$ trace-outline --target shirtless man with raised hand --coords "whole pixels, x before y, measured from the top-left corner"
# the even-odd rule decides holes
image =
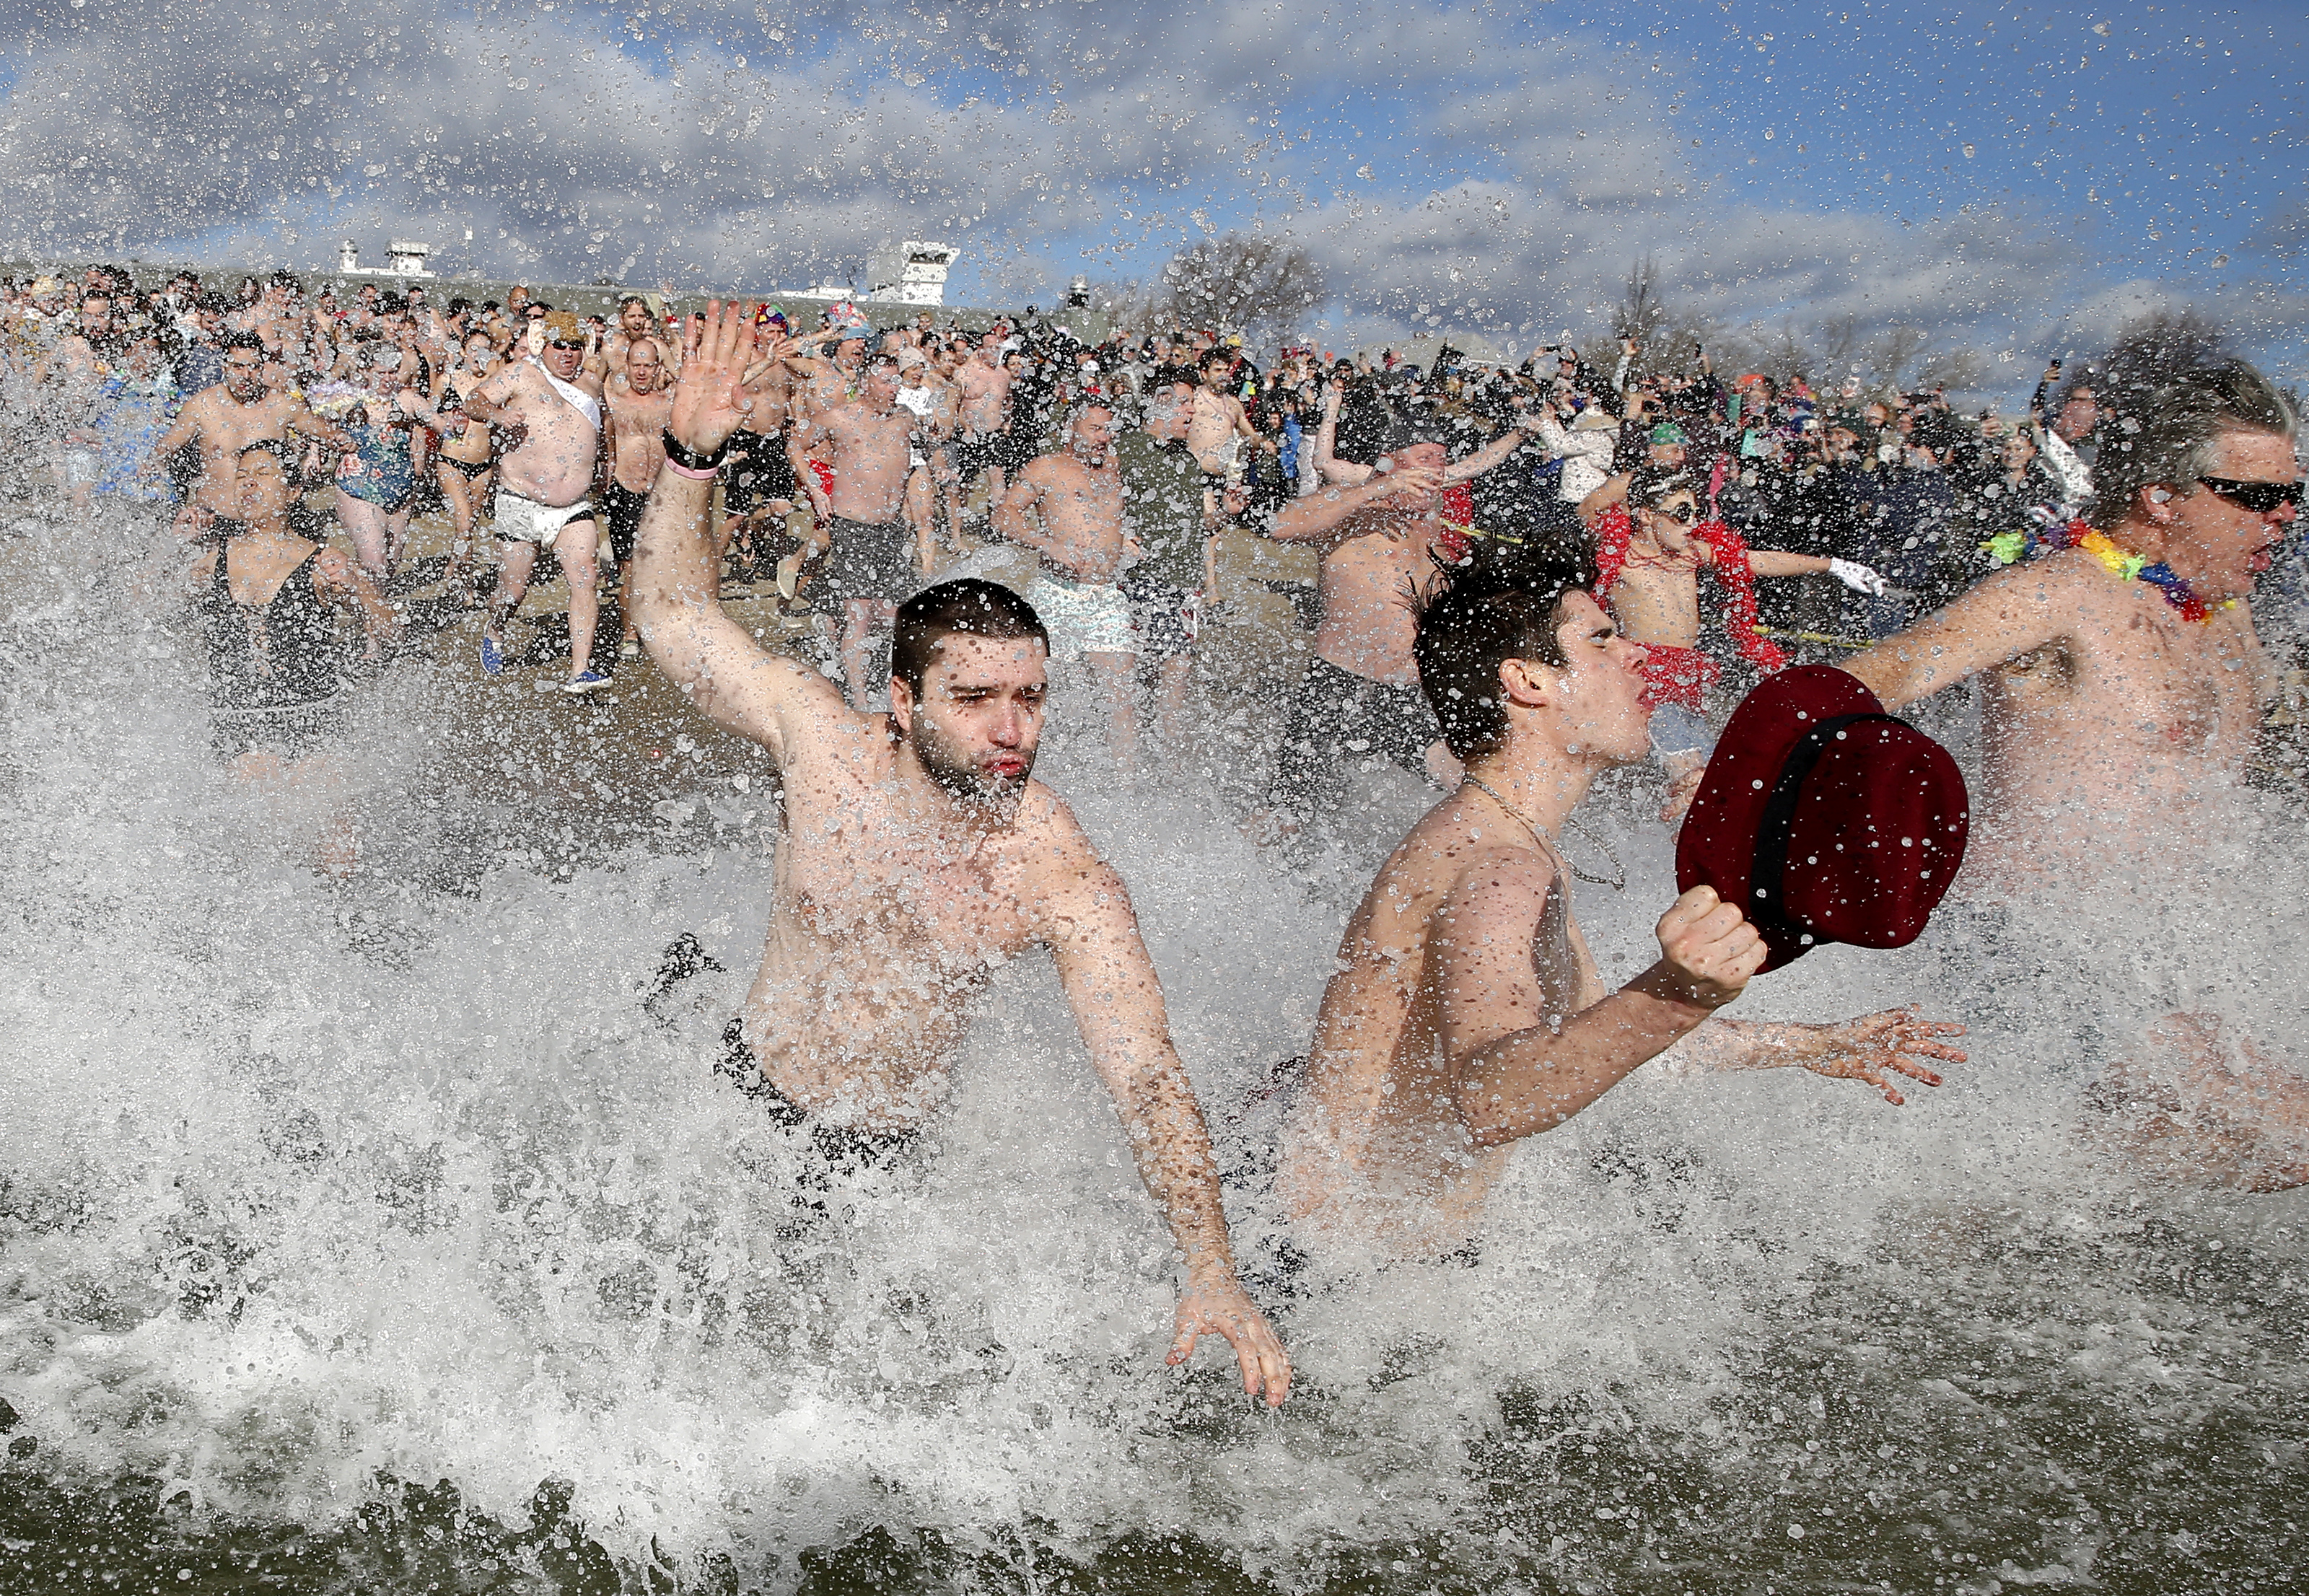
[[[1229,391],[1235,363],[1224,353],[1214,352],[1206,361],[1201,370],[1202,383],[1195,389],[1187,445],[1206,475],[1231,484],[1241,481],[1237,438],[1256,441],[1257,434],[1240,399]]]
[[[627,579],[643,509],[665,453],[661,441],[671,404],[670,385],[656,339],[646,335],[631,338],[623,348],[623,370],[610,378],[604,390],[605,423],[601,493],[613,561]],[[637,632],[627,595],[619,651],[622,658],[638,655]]]
[[[730,1037],[732,1066],[774,1117],[868,1157],[886,1157],[916,1139],[951,1090],[949,1067],[967,1027],[966,1005],[993,967],[1038,944],[1050,947],[1094,1067],[1114,1099],[1141,1172],[1186,1260],[1187,1279],[1169,1361],[1183,1363],[1201,1334],[1217,1333],[1233,1344],[1246,1390],[1278,1405],[1288,1392],[1290,1367],[1276,1336],[1237,1283],[1206,1130],[1169,1034],[1160,987],[1119,877],[1089,844],[1065,803],[1031,778],[1046,697],[1042,628],[1022,600],[990,582],[945,583],[910,600],[894,649],[889,715],[854,712],[816,671],[766,651],[719,607],[708,519],[713,461],[750,403],[739,382],[756,364],[754,331],[743,314],[714,306],[693,326],[670,428],[681,449],[662,471],[644,520],[633,586],[649,655],[710,720],[763,745],[780,765],[786,825],[774,860],[774,902],[762,967]]]
[[[2294,524],[2302,489],[2292,406],[2252,367],[2233,362],[2192,374],[2165,394],[2123,453],[2100,459],[2090,528],[2077,546],[1998,571],[1939,612],[1843,663],[1893,712],[1975,675],[1983,677],[1984,776],[1963,879],[1976,893],[2104,869],[2103,837],[2121,832],[2126,853],[2167,857],[2206,831],[2201,801],[2241,780],[2274,680],[2253,629],[2249,597],[2274,548]]]
[[[1648,746],[1640,647],[1629,643],[1586,589],[1580,565],[1532,563],[1512,576],[1481,571],[1444,585],[1416,618],[1419,676],[1467,780],[1413,829],[1388,859],[1348,927],[1319,1013],[1312,1052],[1279,1145],[1276,1186],[1305,1243],[1327,1250],[1363,1246],[1397,1257],[1437,1256],[1466,1244],[1516,1143],[1562,1125],[1654,1057],[1726,1071],[1796,1065],[1827,1075],[1864,1080],[1898,1104],[1898,1076],[1939,1083],[1925,1060],[1963,1061],[1941,1038],[1961,1032],[1899,1010],[1829,1025],[1712,1021],[1765,962],[1769,947],[1738,910],[1702,885],[1681,895],[1657,924],[1661,960],[1617,992],[1605,992],[1570,906],[1570,866],[1554,839],[1598,773],[1643,756]]]
[[[1288,828],[1336,803],[1338,752],[1346,743],[1364,741],[1400,767],[1448,790],[1457,782],[1458,770],[1418,688],[1412,649],[1415,623],[1406,599],[1423,590],[1436,574],[1435,555],[1446,546],[1440,496],[1445,484],[1446,448],[1439,439],[1406,434],[1394,440],[1387,470],[1361,485],[1294,499],[1284,508],[1269,535],[1279,541],[1313,543],[1322,553],[1318,586],[1323,610],[1310,669],[1293,699],[1268,796],[1269,809]]]
[[[601,400],[577,383],[588,348],[587,334],[574,314],[552,311],[542,319],[543,344],[536,358],[514,358],[466,397],[463,411],[490,426],[497,435],[499,486],[495,503],[495,530],[501,545],[497,582],[484,624],[480,656],[484,671],[495,676],[504,669],[502,626],[524,597],[539,548],[554,548],[569,584],[570,675],[564,690],[581,694],[608,684],[608,676],[592,669],[591,655],[599,613],[598,522],[590,493],[595,480],[602,421]]]
[[[1037,554],[1039,572],[1026,596],[1049,629],[1051,660],[1082,659],[1105,688],[1118,755],[1128,758],[1134,750],[1133,672],[1137,652],[1130,600],[1116,583],[1124,564],[1142,552],[1127,537],[1123,524],[1124,495],[1112,447],[1113,413],[1101,405],[1079,409],[1069,429],[1067,451],[1038,457],[1025,468],[993,512],[995,530],[1006,539]]]
[[[840,652],[852,702],[863,707],[869,692],[868,653],[875,633],[886,630],[900,601],[915,587],[914,569],[927,576],[936,560],[926,526],[910,527],[903,513],[916,417],[895,404],[899,377],[895,358],[880,357],[864,368],[860,397],[820,416],[817,424],[834,475],[830,494],[811,472],[801,484],[817,512],[827,546],[823,579],[843,609]]]
[[[139,470],[139,479],[158,480],[169,459],[188,444],[195,445],[200,468],[173,526],[178,536],[190,541],[213,532],[225,536],[239,525],[242,497],[238,481],[238,459],[252,445],[267,442],[285,443],[292,433],[346,452],[355,447],[351,436],[313,413],[295,393],[273,390],[265,381],[266,355],[261,340],[254,332],[236,332],[224,335],[224,380],[188,399],[170,430],[158,441]]]
[[[1006,335],[999,327],[984,332],[970,359],[955,376],[960,405],[959,427],[949,450],[959,478],[960,492],[965,505],[975,485],[982,479],[987,487],[986,502],[990,513],[1006,492],[1004,465],[1009,422],[1009,398],[1016,374],[1005,363],[1001,346]]]

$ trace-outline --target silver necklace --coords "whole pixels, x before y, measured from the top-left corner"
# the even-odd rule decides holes
[[[1564,857],[1551,839],[1484,781],[1470,773],[1464,776],[1464,781],[1486,793],[1542,845],[1543,850],[1561,859],[1576,879],[1623,891],[1626,882],[1624,867],[1609,844],[1570,815],[1565,815],[1565,823],[1605,856],[1617,875],[1609,878],[1587,873]]]

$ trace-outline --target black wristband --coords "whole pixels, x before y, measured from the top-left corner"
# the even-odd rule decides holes
[[[662,444],[668,456],[675,464],[687,470],[699,471],[718,470],[730,446],[727,439],[709,455],[698,453],[679,443],[668,429],[662,433]]]

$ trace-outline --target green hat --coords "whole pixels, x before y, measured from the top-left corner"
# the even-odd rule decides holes
[[[1689,441],[1688,436],[1679,424],[1671,421],[1657,424],[1651,430],[1648,442],[1653,445],[1686,444]]]

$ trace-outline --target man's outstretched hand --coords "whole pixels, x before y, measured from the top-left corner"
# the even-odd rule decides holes
[[[1292,1378],[1291,1364],[1274,1330],[1232,1276],[1192,1280],[1180,1302],[1176,1321],[1178,1334],[1165,1361],[1174,1367],[1188,1361],[1200,1336],[1215,1333],[1227,1340],[1235,1351],[1247,1395],[1263,1396],[1270,1407],[1280,1407],[1287,1395]]]
[[[742,384],[755,360],[756,333],[750,307],[711,300],[704,315],[689,316],[685,333],[683,364],[675,386],[668,428],[682,445],[703,454],[717,450],[749,415],[755,402]]]
[[[1936,1039],[1965,1035],[1963,1024],[1923,1020],[1911,1006],[1833,1023],[1803,1028],[1800,1036],[1777,1061],[1836,1078],[1862,1080],[1875,1087],[1894,1106],[1905,1101],[1894,1081],[1903,1075],[1930,1087],[1941,1084],[1941,1076],[1921,1061],[1927,1059],[1962,1064],[1967,1055]]]

